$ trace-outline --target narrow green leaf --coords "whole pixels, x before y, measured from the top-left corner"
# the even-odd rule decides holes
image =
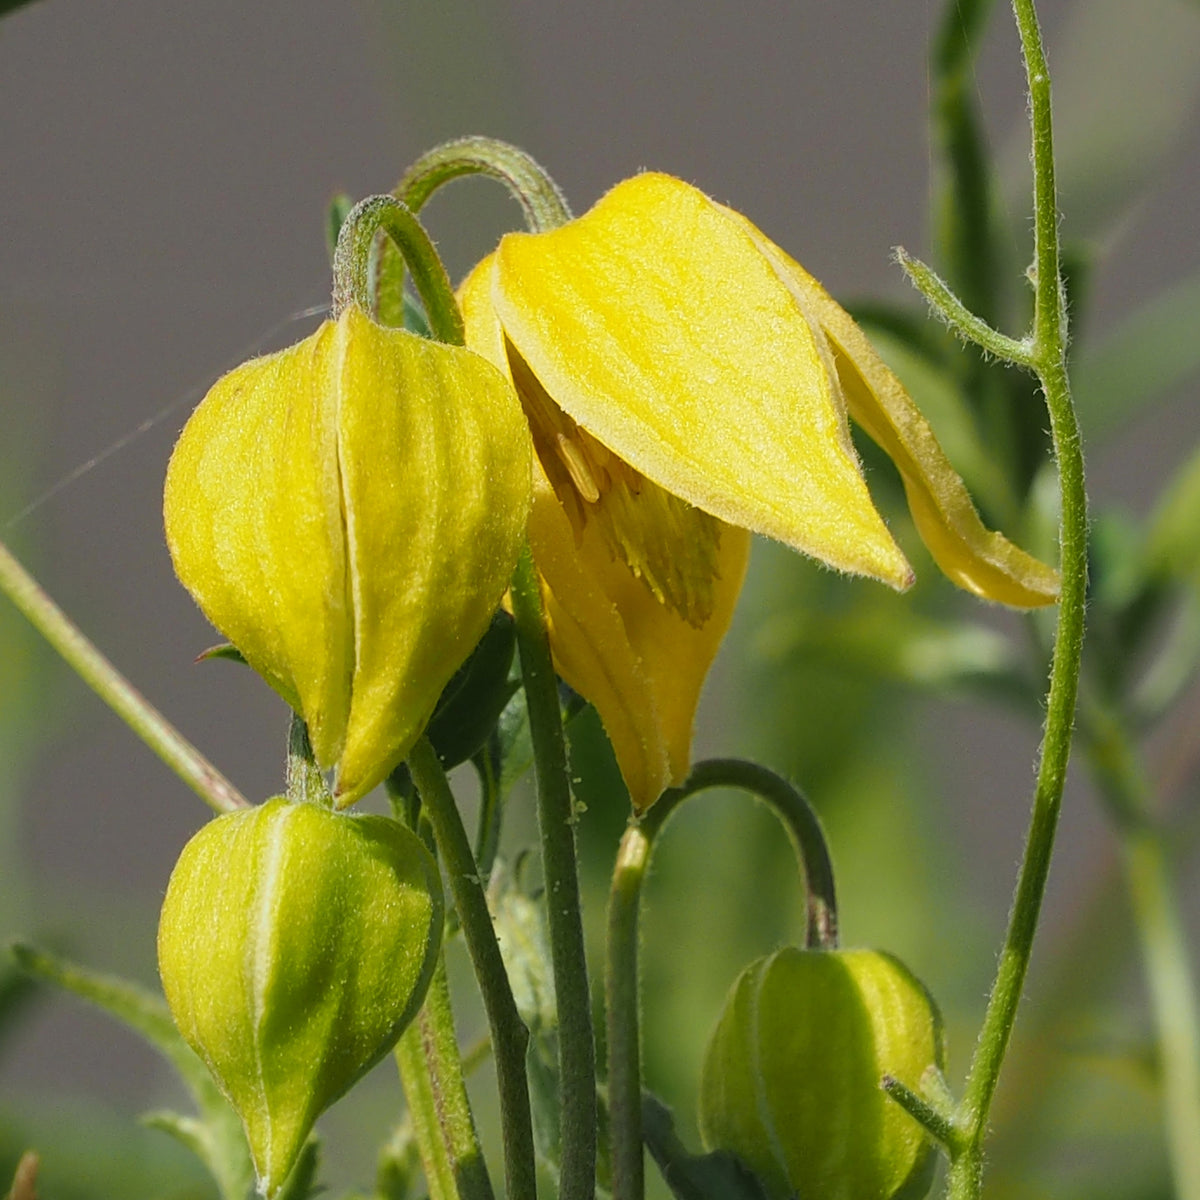
[[[221,643],[206,649],[196,656],[195,662],[204,662],[218,660],[226,660],[246,665],[246,660],[239,649],[231,643]]]
[[[19,942],[10,947],[15,963],[28,975],[57,985],[101,1009],[139,1034],[170,1061],[179,1073],[199,1104],[208,1103],[217,1092],[206,1068],[178,1033],[163,998],[131,982],[73,965],[56,956]]]
[[[994,215],[992,170],[978,107],[978,88],[975,65],[978,49],[994,0],[951,0],[945,6],[931,55],[933,83],[932,109],[933,131],[940,157],[940,182],[934,208],[940,256],[949,283],[968,307],[990,325],[1001,319],[999,282],[1006,274],[998,269],[1001,256],[997,244]]]
[[[1200,26],[1195,5],[1173,0],[1088,0],[1071,6],[1069,19],[1057,32],[1050,50],[1054,73],[1054,120],[1057,155],[1056,176],[1063,211],[1070,216],[1071,238],[1106,241],[1189,129],[1200,93]],[[1023,121],[1003,152],[1004,190],[1018,245],[1028,240],[1029,142]]]
[[[1200,273],[1176,285],[1139,310],[1096,348],[1081,355],[1072,374],[1075,397],[1082,424],[1093,442],[1113,435],[1134,415],[1200,371],[1200,337],[1195,333],[1200,326]]]
[[[0,0],[0,17],[6,16],[16,11],[21,8],[26,7],[34,1],[32,0]]]
[[[308,1200],[322,1190],[316,1180],[319,1162],[320,1144],[315,1136],[309,1138],[291,1172],[276,1196],[276,1200]]]
[[[116,977],[93,972],[19,942],[10,948],[18,967],[34,978],[55,984],[98,1007],[136,1032],[170,1061],[193,1096],[202,1115],[199,1122],[160,1113],[150,1115],[149,1124],[172,1133],[199,1155],[217,1182],[223,1200],[244,1200],[254,1179],[242,1125],[214,1083],[205,1066],[185,1042],[174,1026],[164,999],[142,987]]]

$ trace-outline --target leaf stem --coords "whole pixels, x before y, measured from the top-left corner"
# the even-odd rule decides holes
[[[543,867],[559,1027],[560,1119],[562,1146],[559,1200],[591,1200],[594,1195],[597,1145],[597,1114],[595,1052],[575,842],[576,812],[570,786],[559,699],[538,576],[527,544],[523,549],[510,588],[534,754]]]
[[[224,813],[249,806],[247,801],[227,778],[139,693],[47,594],[0,541],[0,589],[83,680],[182,781],[194,790],[215,812]]]
[[[1001,1066],[1009,1042],[1031,954],[1050,865],[1071,746],[1084,632],[1087,573],[1087,512],[1082,447],[1066,367],[1067,328],[1059,256],[1049,75],[1033,0],[1013,0],[1023,50],[1030,96],[1034,168],[1035,308],[1030,364],[1041,382],[1049,414],[1061,491],[1060,544],[1062,587],[1052,661],[1045,724],[1029,830],[1006,937],[980,1035],[968,1075],[960,1115],[967,1132],[963,1148],[951,1164],[948,1191],[953,1200],[975,1200],[981,1189],[984,1136]]]
[[[632,818],[622,839],[614,868],[608,911],[606,994],[612,1189],[613,1200],[642,1200],[644,1189],[638,954],[640,897],[656,836],[684,800],[707,788],[724,786],[743,789],[767,802],[786,827],[801,866],[806,902],[807,946],[831,949],[837,946],[836,900],[832,868],[820,822],[802,793],[769,769],[740,759],[714,759],[696,764],[684,784],[666,791],[640,819]]]
[[[900,246],[895,251],[896,260],[936,313],[957,333],[998,358],[1027,368],[1038,369],[1030,340],[1017,340],[999,332],[969,310],[944,281],[926,264],[912,257]]]
[[[536,1170],[525,1056],[529,1036],[515,1003],[471,845],[442,765],[427,738],[421,737],[411,751],[407,762],[446,868],[451,891],[482,996],[491,1033],[500,1099],[507,1196],[512,1200],[536,1200]]]
[[[413,1124],[413,1131],[425,1173],[431,1200],[493,1200],[494,1193],[480,1145],[465,1084],[464,1071],[456,1034],[443,953],[439,961],[421,1011],[400,1039],[395,1054]]]

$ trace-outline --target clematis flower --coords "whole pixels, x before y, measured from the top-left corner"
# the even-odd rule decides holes
[[[296,346],[243,364],[217,382],[190,418],[171,457],[164,497],[165,532],[177,574],[209,619],[306,721],[316,758],[323,767],[337,767],[334,796],[340,808],[362,797],[404,757],[423,730],[446,683],[479,641],[505,591],[522,541],[530,494],[530,439],[514,391],[497,370],[471,351],[380,326],[354,304]]]
[[[955,583],[979,596],[1022,608],[1047,604],[1057,597],[1057,573],[982,525],[970,498],[915,405],[851,319],[815,280],[744,218],[675,178],[647,172],[617,185],[586,214],[553,231],[507,235],[459,289],[469,345],[509,374],[529,420],[537,462],[529,536],[543,584],[557,669],[600,713],[636,809],[642,810],[688,771],[694,713],[704,678],[729,624],[743,579],[751,531],[773,537],[841,572],[867,575],[902,591],[912,583],[912,570],[871,501],[850,437],[847,411],[890,456],[900,471],[916,526],[938,565]]]

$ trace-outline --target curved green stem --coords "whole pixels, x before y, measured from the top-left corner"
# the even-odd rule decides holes
[[[155,709],[111,663],[32,578],[4,544],[0,542],[0,589],[73,669],[158,757],[219,814],[249,806],[247,801],[228,779]]]
[[[540,832],[552,961],[558,1009],[560,1091],[561,1166],[559,1200],[592,1200],[595,1190],[597,1127],[595,1053],[575,843],[576,811],[571,793],[558,693],[536,569],[527,545],[523,548],[510,588],[534,754]]]
[[[504,184],[522,208],[528,228],[535,233],[560,226],[572,217],[564,196],[547,172],[529,155],[515,146],[492,138],[473,136],[447,142],[426,153],[409,168],[394,190],[394,195],[415,212],[420,210],[436,189],[454,179],[481,173]]]
[[[482,994],[492,1039],[500,1100],[507,1192],[511,1200],[536,1200],[536,1166],[525,1058],[529,1034],[519,1015],[502,958],[476,862],[452,792],[438,757],[426,738],[422,736],[409,755],[408,766],[433,830],[445,867],[468,950]]]
[[[606,991],[612,1190],[614,1200],[641,1200],[644,1193],[638,951],[638,925],[641,893],[656,836],[683,801],[702,790],[719,786],[743,789],[767,802],[785,826],[800,863],[806,900],[806,946],[831,949],[837,946],[836,899],[831,861],[818,818],[801,792],[766,767],[736,759],[713,759],[695,765],[683,785],[667,790],[641,818],[632,819],[622,839],[614,868],[608,912]]]
[[[370,268],[372,248],[379,232],[386,233],[397,246],[412,274],[434,336],[444,343],[459,345],[464,343],[463,321],[446,271],[428,235],[412,210],[392,195],[376,195],[360,201],[343,221],[334,254],[333,316],[335,320],[352,301],[368,313],[374,310]]]
[[[425,1174],[431,1200],[493,1200],[494,1193],[480,1146],[466,1087],[463,1065],[457,1040],[443,953],[440,958],[421,1012],[399,1040],[395,1055],[412,1119],[413,1130]]]
[[[1013,0],[1024,54],[1030,95],[1034,160],[1035,300],[1032,359],[1046,398],[1059,474],[1061,499],[1060,542],[1062,585],[1047,704],[1047,712],[1029,831],[1004,945],[966,1085],[961,1114],[967,1133],[964,1147],[951,1166],[948,1194],[956,1200],[975,1200],[981,1189],[984,1138],[989,1114],[1028,967],[1050,865],[1072,739],[1085,620],[1087,508],[1081,442],[1066,369],[1067,328],[1059,256],[1049,76],[1033,0]]]

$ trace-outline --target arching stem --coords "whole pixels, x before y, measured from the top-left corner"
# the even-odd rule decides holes
[[[640,818],[632,819],[621,841],[613,873],[608,913],[606,983],[611,1161],[614,1200],[643,1200],[644,1185],[638,948],[638,927],[641,893],[656,836],[685,799],[711,787],[729,787],[745,790],[767,802],[785,826],[798,858],[806,901],[806,946],[829,950],[837,946],[837,907],[832,866],[819,820],[803,795],[784,779],[759,764],[733,759],[713,759],[695,765],[684,785],[669,790]]]

